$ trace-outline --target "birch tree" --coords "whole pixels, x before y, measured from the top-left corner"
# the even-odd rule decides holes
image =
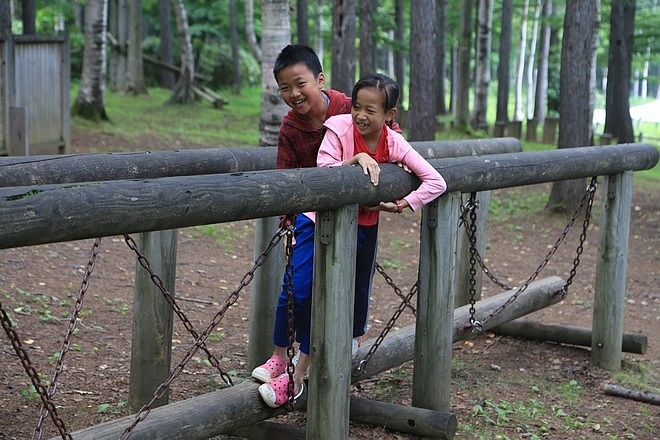
[[[179,78],[167,103],[179,103],[186,104],[192,102],[192,88],[195,75],[195,70],[192,46],[188,24],[187,14],[182,0],[174,0],[174,7],[181,54],[181,69]]]
[[[278,87],[273,74],[273,70],[275,59],[279,53],[291,40],[289,10],[289,0],[263,0],[262,5],[262,58],[261,62],[262,78],[262,93],[260,127],[260,146],[277,145],[278,134],[282,119],[288,108],[279,95]]]
[[[496,122],[509,122],[508,110],[510,83],[509,79],[510,69],[512,30],[513,0],[503,0],[501,16],[501,27],[499,45],[499,61],[497,69],[497,89]]]
[[[84,7],[84,18],[85,16],[83,59],[79,90],[72,109],[73,114],[90,120],[108,120],[105,108],[104,98],[106,75],[106,46],[107,0],[87,0]]]
[[[473,28],[472,20],[473,6],[472,0],[466,0],[462,1],[461,18],[460,41],[459,43],[457,65],[456,86],[455,125],[460,128],[466,128],[468,124],[469,112],[469,96],[470,74],[470,66]]]
[[[515,90],[515,97],[514,120],[520,121],[524,118],[523,109],[523,83],[525,62],[527,39],[527,20],[529,4],[529,0],[523,0],[521,16],[520,44],[519,49],[518,60],[516,69]]]
[[[526,71],[527,75],[527,103],[526,105],[527,119],[531,119],[533,115],[533,109],[535,85],[535,78],[534,69],[538,34],[539,22],[542,6],[542,0],[535,0],[534,13],[532,22],[532,26],[530,47]]]
[[[548,78],[549,58],[551,41],[552,29],[551,21],[553,12],[552,0],[545,0],[543,6],[541,32],[540,36],[539,45],[536,83],[534,98],[534,108],[533,119],[540,122],[545,119],[546,109],[548,82]]]

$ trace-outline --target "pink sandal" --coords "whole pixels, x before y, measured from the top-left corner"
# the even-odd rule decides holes
[[[280,407],[288,401],[288,392],[289,374],[283,374],[278,378],[267,383],[262,384],[258,389],[260,395],[264,401],[269,407],[274,408]],[[294,400],[299,398],[303,394],[304,388],[304,382],[298,392],[294,397]]]
[[[261,382],[268,382],[277,378],[283,374],[286,370],[287,363],[285,359],[277,355],[273,355],[266,363],[254,369],[251,374],[253,378],[254,378]]]

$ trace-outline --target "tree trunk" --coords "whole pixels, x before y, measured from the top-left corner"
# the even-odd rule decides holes
[[[192,89],[195,73],[193,54],[191,40],[188,25],[187,14],[182,0],[173,0],[179,39],[181,48],[181,72],[172,94],[167,103],[179,103],[186,104],[191,102],[192,98]]]
[[[436,102],[436,114],[441,115],[445,115],[447,112],[446,97],[446,90],[445,86],[446,78],[446,38],[447,16],[447,0],[438,0],[437,36],[436,34],[437,42],[436,41],[437,56],[437,79]]]
[[[466,129],[468,124],[469,112],[469,96],[470,74],[470,67],[472,40],[473,24],[472,20],[473,0],[465,0],[462,2],[460,39],[458,51],[456,84],[455,125],[460,129]]]
[[[160,29],[160,60],[164,63],[170,65],[174,65],[174,59],[172,45],[172,31],[170,15],[170,0],[160,0],[159,5]],[[160,69],[160,83],[161,87],[172,90],[176,83],[176,78],[174,73],[168,69]]]
[[[410,105],[408,138],[412,141],[433,140],[435,136],[435,81],[428,81],[429,73],[438,68],[435,60],[436,52],[435,43],[436,39],[435,35],[436,5],[436,0],[420,0],[411,3],[411,14],[410,49],[411,54],[410,79]]]
[[[551,38],[552,28],[550,23],[552,16],[552,0],[545,0],[543,8],[543,23],[541,29],[541,34],[539,46],[535,97],[533,118],[537,121],[541,122],[545,119],[546,111],[546,97],[548,89],[548,70]]]
[[[0,38],[6,38],[12,34],[12,22],[11,11],[10,0],[0,0]]]
[[[359,35],[360,39],[359,62],[359,76],[362,77],[368,74],[376,71],[375,55],[376,49],[373,34],[374,30],[372,20],[372,14],[376,13],[379,4],[374,0],[359,0]]]
[[[405,79],[405,55],[403,49],[399,46],[395,49],[394,62],[395,78],[400,86],[400,102],[403,103],[406,94]],[[395,0],[395,41],[403,42],[406,28],[404,8],[404,0]]]
[[[331,83],[333,89],[341,91],[345,93],[350,94],[355,82],[355,46],[356,32],[355,28],[356,14],[356,0],[333,0],[332,45],[332,74]]]
[[[85,16],[84,37],[83,62],[79,91],[72,108],[72,113],[87,119],[96,120],[109,120],[105,110],[104,99],[106,68],[106,59],[105,54],[107,7],[107,0],[87,0],[84,9]]]
[[[142,0],[129,0],[129,33],[128,56],[128,78],[126,92],[136,95],[145,94],[147,91],[144,76],[143,62],[141,45],[142,39],[142,28],[141,24],[142,18]]]
[[[309,45],[310,37],[309,33],[308,18],[308,4],[307,0],[296,0],[296,15],[297,31],[298,43],[301,44]]]
[[[590,108],[594,54],[593,38],[598,30],[599,1],[567,1],[564,24],[561,59],[559,113],[559,148],[567,148],[590,145],[593,108]],[[573,212],[582,196],[585,186],[584,178],[554,182],[546,207],[547,210],[559,212]],[[586,34],[592,38],[585,38]]]
[[[23,23],[23,35],[36,35],[36,25],[35,21],[36,17],[35,0],[21,0],[21,16]]]
[[[503,0],[501,19],[500,45],[499,50],[499,61],[497,71],[498,85],[497,92],[496,121],[509,122],[508,110],[510,83],[509,74],[510,68],[512,30],[513,0]]]
[[[634,132],[629,110],[629,90],[633,44],[634,24],[636,4],[636,0],[613,0],[611,6],[609,50],[606,96],[606,112],[604,132],[610,134],[621,143],[627,143],[634,142]]]
[[[235,85],[235,91],[239,96],[241,92],[240,57],[239,55],[240,47],[238,32],[236,14],[236,0],[230,0],[229,7],[230,5],[231,35],[232,59],[232,78]]]
[[[521,121],[524,116],[522,108],[523,99],[522,94],[522,88],[525,62],[524,64],[526,51],[527,37],[527,21],[529,0],[524,0],[521,16],[520,46],[516,70],[515,91],[515,99],[514,120]]]
[[[536,0],[535,4],[532,28],[530,47],[526,71],[527,77],[527,103],[526,105],[527,119],[531,119],[533,115],[533,109],[535,85],[535,78],[534,69],[536,53],[538,31],[539,25],[539,20],[542,8],[542,0]]]
[[[487,112],[490,77],[490,57],[492,36],[493,0],[479,0],[477,19],[476,65],[475,84],[474,105],[470,124],[473,129],[482,130],[488,130]]]
[[[108,71],[108,85],[111,90],[116,92],[125,90],[128,79],[128,68],[127,53],[129,28],[128,21],[129,7],[128,0],[109,0],[108,5],[108,40],[110,44]]]
[[[288,109],[279,95],[277,84],[273,75],[274,62],[277,55],[291,40],[289,12],[289,0],[267,0],[262,2],[262,59],[261,63],[262,71],[262,93],[260,127],[260,145],[264,146],[271,145],[276,145],[280,126],[284,115]]]
[[[245,27],[246,37],[253,54],[256,59],[260,62],[262,61],[262,50],[257,41],[254,25],[254,0],[245,0]]]

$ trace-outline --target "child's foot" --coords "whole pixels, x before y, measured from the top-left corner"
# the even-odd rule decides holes
[[[267,383],[261,385],[258,390],[260,395],[264,401],[269,407],[274,408],[280,407],[288,401],[288,392],[289,374],[283,374],[278,378]],[[294,395],[294,400],[299,398],[303,394],[304,388],[304,383],[301,383],[299,391]]]
[[[285,359],[277,355],[273,355],[266,363],[260,366],[255,368],[252,372],[251,376],[261,382],[268,382],[281,376],[286,370],[287,363]]]

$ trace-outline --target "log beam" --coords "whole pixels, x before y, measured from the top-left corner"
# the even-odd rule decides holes
[[[46,155],[26,157],[0,157],[0,187],[131,179],[136,179],[226,173],[276,169],[276,157],[277,147],[219,147],[199,149],[57,155]],[[523,147],[516,138],[412,142],[413,147],[426,159],[461,156],[478,156],[482,155],[521,152]]]
[[[529,320],[515,320],[503,324],[493,329],[494,333],[504,335],[534,340],[576,345],[580,346],[591,347],[592,341],[592,331],[591,329],[567,325],[552,325],[544,324]],[[648,341],[646,336],[639,334],[624,333],[623,337],[621,350],[625,352],[644,355],[647,351]]]
[[[330,211],[348,204],[375,205],[381,201],[399,199],[420,185],[418,179],[394,164],[383,164],[379,185],[375,187],[358,167],[309,168],[160,178],[151,180],[125,180],[22,187],[0,188],[0,209],[3,213],[3,221],[0,225],[0,248],[5,248],[168,229],[266,217],[279,215],[283,212]],[[530,153],[513,153],[473,157],[430,159],[430,163],[442,173],[448,183],[448,191],[471,192],[597,175],[612,174],[628,169],[638,170],[652,168],[658,160],[659,150],[648,144],[629,144],[610,147],[581,147]]]
[[[285,413],[285,408],[271,409],[258,396],[258,382],[246,381],[235,386],[176,402],[151,410],[148,416],[137,424],[131,435],[132,440],[160,439],[181,440],[204,440],[217,435],[234,432],[240,428],[254,424]],[[351,381],[355,383],[412,360],[414,348],[415,328],[414,324],[388,334],[367,365],[351,377]],[[561,300],[560,290],[565,283],[560,277],[550,277],[533,283],[513,302],[500,313],[485,323],[484,331],[504,322],[538,310]],[[134,416],[128,416],[71,433],[73,439],[116,440],[126,428],[133,424]],[[469,328],[469,305],[456,309],[454,317],[454,341],[466,339],[473,335]],[[478,319],[482,319],[500,307],[514,292],[505,292],[477,303]],[[376,339],[372,339],[364,342],[357,354],[354,366],[358,365]]]

